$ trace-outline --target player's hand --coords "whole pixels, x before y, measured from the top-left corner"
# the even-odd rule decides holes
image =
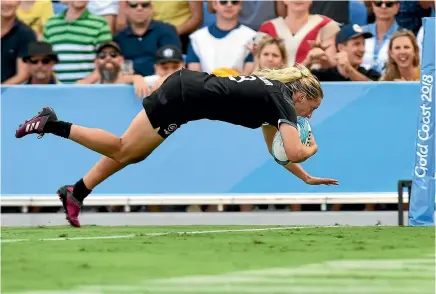
[[[305,182],[306,184],[313,185],[329,185],[327,186],[335,185],[339,185],[338,180],[334,179],[325,178],[309,177]]]
[[[143,77],[139,76],[135,76],[133,81],[133,85],[135,90],[135,95],[139,98],[137,99],[141,99],[149,95],[150,94],[150,90],[146,82],[145,82]]]
[[[311,134],[308,141],[309,143],[309,149],[310,147],[312,151],[312,155],[314,155],[318,150],[318,146],[314,137],[313,134]]]

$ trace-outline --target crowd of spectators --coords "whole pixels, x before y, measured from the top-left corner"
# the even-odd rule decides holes
[[[188,1],[60,0],[14,1],[2,0],[1,5],[1,85],[42,84],[109,84],[130,83],[143,88],[145,95],[155,90],[168,75],[183,67],[198,71],[208,72],[219,76],[250,75],[255,69],[288,67],[298,62],[304,64],[322,81],[418,81],[420,76],[420,62],[423,36],[422,17],[434,16],[435,1],[361,0],[337,1],[248,1],[226,0]],[[142,76],[142,82],[134,81],[123,77],[134,74]]]
[[[125,83],[124,79],[116,79],[121,74],[137,74],[145,77],[144,81],[151,91],[154,82],[183,66],[192,70],[203,71],[222,76],[233,75],[250,75],[256,68],[291,66],[296,63],[306,64],[321,81],[369,81],[418,80],[422,38],[422,17],[434,15],[434,1],[361,1],[357,0],[343,1],[171,1],[67,0],[1,1],[2,43],[2,71],[1,82],[6,85],[75,83],[82,84],[107,83]],[[167,62],[162,62],[163,53],[166,57]]]

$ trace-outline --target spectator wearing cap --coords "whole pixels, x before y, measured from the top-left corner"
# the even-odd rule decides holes
[[[136,95],[141,98],[149,94],[149,89],[142,76],[131,74],[125,74],[122,69],[124,61],[124,58],[121,54],[120,46],[115,41],[107,41],[98,46],[95,53],[96,55],[95,63],[96,67],[96,75],[90,75],[83,79],[78,81],[77,84],[133,84],[134,86]]]
[[[376,0],[371,2],[373,12],[375,16],[375,22],[374,22],[362,27],[364,31],[370,33],[374,36],[366,40],[365,45],[365,54],[363,58],[362,66],[368,69],[373,69],[383,74],[387,60],[388,62],[389,41],[396,31],[398,31],[400,28],[395,19],[400,7],[399,1],[393,0],[394,1],[386,0]]]
[[[24,84],[42,85],[47,84],[58,84],[56,77],[53,70],[54,65],[58,62],[57,54],[53,50],[51,44],[40,41],[29,44],[28,49],[27,55],[23,57],[23,61],[29,65],[30,78]]]
[[[250,74],[254,66],[254,59],[252,54],[245,46],[251,42],[256,35],[255,31],[244,25],[239,23],[238,16],[242,8],[241,1],[219,0],[213,0],[212,4],[216,14],[216,22],[207,27],[204,27],[190,35],[191,40],[188,48],[187,57],[188,68],[192,70],[201,71],[210,73],[227,72],[233,75],[242,74]]]
[[[52,17],[48,21],[44,29],[43,35],[44,41],[52,44],[54,51],[58,54],[59,62],[54,68],[57,78],[63,83],[74,83],[79,80],[84,78],[93,72],[95,68],[94,59],[95,61],[95,49],[101,42],[112,40],[112,36],[106,20],[102,17],[94,15],[87,10],[87,1],[77,1],[68,1],[68,6],[67,10]]]
[[[155,71],[155,75],[145,76],[144,80],[146,83],[153,91],[158,88],[165,79],[171,74],[183,68],[185,65],[182,52],[178,47],[171,45],[161,47],[156,54],[156,64],[154,65]]]
[[[336,55],[336,66],[331,68],[326,69],[312,70],[312,73],[321,81],[377,81],[380,77],[380,73],[371,69],[368,70],[361,66],[362,61],[365,51],[365,39],[372,37],[372,33],[364,32],[359,25],[344,25],[336,36],[336,44],[338,51]]]
[[[28,66],[21,60],[26,53],[29,43],[36,41],[36,36],[33,30],[28,26],[19,20],[17,19],[16,12],[21,1],[1,1],[1,83],[5,85],[13,85],[22,84],[29,76]]]
[[[124,4],[127,21],[129,24],[125,29],[117,34],[114,38],[121,48],[121,52],[125,59],[133,62],[134,72],[143,76],[154,75],[154,68],[156,52],[160,47],[167,45],[174,45],[181,49],[181,42],[178,36],[176,29],[173,25],[154,20],[152,18],[153,10],[151,1],[141,1],[128,1]]]

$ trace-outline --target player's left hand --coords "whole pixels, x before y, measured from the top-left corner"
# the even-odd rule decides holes
[[[133,85],[135,90],[135,95],[140,99],[141,99],[149,95],[150,94],[150,90],[146,82],[145,82],[143,77],[139,76],[135,76],[133,81]]]
[[[339,184],[338,180],[334,179],[325,178],[309,177],[305,182],[310,185],[329,185],[327,186],[334,185],[339,185]]]

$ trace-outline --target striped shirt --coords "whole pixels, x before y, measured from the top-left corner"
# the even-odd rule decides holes
[[[91,14],[87,9],[78,19],[68,23],[65,17],[66,11],[58,14],[49,19],[44,29],[43,36],[45,41],[52,44],[54,50],[58,55],[59,63],[55,65],[54,70],[58,79],[63,83],[73,83],[88,76],[94,70],[95,66],[94,61],[96,56],[95,52],[97,45],[105,41],[112,40],[111,32],[106,20],[102,17]]]

